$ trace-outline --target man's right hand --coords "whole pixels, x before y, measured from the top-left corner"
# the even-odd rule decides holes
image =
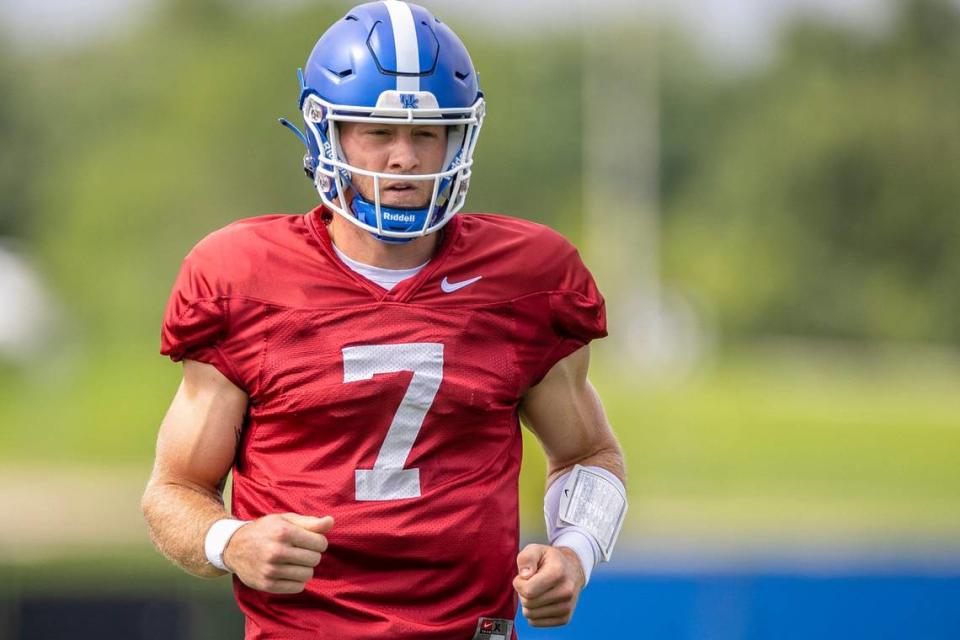
[[[319,518],[291,513],[267,515],[239,528],[230,539],[222,555],[225,565],[233,571],[245,585],[257,590],[281,594],[292,594],[302,592],[306,584],[314,575],[314,570],[329,545],[325,534],[332,529],[335,520],[330,516]]]

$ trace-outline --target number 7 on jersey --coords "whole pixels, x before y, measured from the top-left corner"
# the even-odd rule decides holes
[[[403,467],[417,437],[423,421],[435,398],[443,377],[443,345],[439,343],[411,343],[387,345],[363,345],[343,348],[344,382],[347,383],[372,379],[376,374],[412,371],[413,377],[391,423],[372,469],[355,469],[356,499],[367,501],[415,498],[421,495],[419,469]]]

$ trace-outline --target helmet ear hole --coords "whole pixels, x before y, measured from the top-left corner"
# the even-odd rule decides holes
[[[314,180],[318,162],[309,152],[304,155],[303,162],[303,169],[305,174],[310,180]]]

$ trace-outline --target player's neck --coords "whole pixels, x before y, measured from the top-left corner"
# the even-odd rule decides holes
[[[365,230],[359,228],[335,214],[328,227],[329,235],[338,249],[351,259],[367,265],[389,269],[406,269],[419,266],[428,261],[435,251],[441,234],[435,233],[401,244],[391,244],[378,240]]]

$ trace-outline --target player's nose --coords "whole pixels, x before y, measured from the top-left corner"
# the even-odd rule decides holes
[[[416,169],[420,166],[420,162],[412,136],[407,132],[402,132],[395,136],[391,146],[390,155],[389,170],[394,173],[414,173]]]

